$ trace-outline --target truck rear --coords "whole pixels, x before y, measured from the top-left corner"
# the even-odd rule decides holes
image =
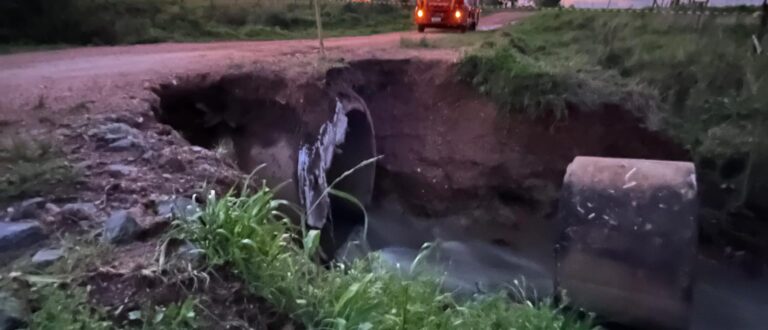
[[[424,32],[427,27],[442,28],[451,28],[458,29],[463,32],[468,30],[475,31],[479,23],[480,15],[479,0],[418,0],[414,15],[414,19],[419,32]]]

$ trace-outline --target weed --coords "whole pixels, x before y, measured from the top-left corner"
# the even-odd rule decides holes
[[[64,289],[49,285],[36,288],[33,293],[37,301],[38,307],[37,311],[33,313],[29,322],[29,329],[44,330],[105,330],[114,329],[112,322],[106,321],[106,315],[102,311],[95,309],[88,305],[86,295],[83,290],[76,288]]]
[[[12,200],[45,194],[50,195],[72,186],[77,177],[77,173],[67,162],[63,154],[48,140],[25,137],[11,139],[0,145],[0,202],[6,202]]]
[[[203,212],[193,219],[180,219],[175,222],[173,236],[192,241],[204,251],[210,267],[228,266],[248,284],[253,292],[265,298],[279,310],[288,314],[311,329],[440,329],[453,328],[476,329],[589,329],[589,325],[560,313],[549,305],[514,304],[501,294],[484,297],[468,302],[458,302],[449,294],[441,292],[439,280],[423,276],[404,278],[394,272],[387,271],[375,255],[349,265],[333,264],[326,268],[315,263],[314,258],[319,242],[319,232],[303,230],[281,212],[284,207],[292,208],[286,202],[274,199],[274,192],[266,186],[253,194],[246,192],[241,195],[229,194],[220,198],[211,195]]]
[[[197,312],[198,303],[193,299],[188,299],[179,304],[172,304],[168,306],[146,306],[141,310],[133,311],[128,313],[128,317],[130,321],[139,321],[142,325],[141,329],[150,330],[154,329],[171,330],[178,330],[197,329],[199,328]]]
[[[30,318],[29,329],[42,330],[105,330],[122,328],[108,318],[106,312],[89,304],[85,290],[78,287],[71,287],[67,288],[53,285],[41,285],[32,290],[32,303],[35,308]],[[129,328],[168,330],[182,330],[199,328],[197,317],[197,302],[193,299],[188,299],[178,304],[172,304],[164,307],[160,306],[144,306],[142,310],[133,311],[128,313]]]

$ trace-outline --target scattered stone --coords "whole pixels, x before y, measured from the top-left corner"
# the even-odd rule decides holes
[[[134,239],[141,230],[140,226],[133,217],[126,211],[118,211],[112,213],[105,223],[103,234],[103,240],[108,243],[119,244],[127,243]]]
[[[134,115],[134,113],[121,113],[117,114],[112,114],[108,115],[105,119],[116,123],[123,123],[135,128],[140,127],[144,121],[144,117]]]
[[[120,178],[133,175],[139,170],[135,167],[126,165],[118,164],[114,164],[106,166],[106,173],[114,178]]]
[[[122,139],[121,139],[108,145],[106,149],[108,151],[118,152],[130,150],[135,148],[140,149],[144,149],[144,145],[143,141],[132,137],[127,137]]]
[[[97,138],[107,143],[112,143],[131,137],[138,139],[141,135],[140,131],[124,123],[110,123],[97,128],[93,129],[88,132],[89,136]]]
[[[152,151],[148,151],[144,153],[141,158],[144,160],[154,160],[156,156],[156,153]]]
[[[0,291],[0,329],[4,330],[11,329],[17,329],[25,327],[25,319],[28,314],[28,308],[24,302],[5,292]]]
[[[47,237],[47,236],[38,222],[2,222],[0,225],[0,251],[7,251],[26,248],[35,244]]]
[[[165,169],[169,170],[175,173],[180,173],[186,171],[186,164],[182,160],[177,157],[169,156],[165,156],[161,161],[160,166]]]
[[[175,253],[175,257],[181,260],[189,262],[193,264],[197,264],[201,262],[204,255],[204,251],[194,244],[188,241],[184,241],[177,249]]]
[[[10,220],[15,221],[23,219],[34,219],[38,217],[40,209],[43,207],[46,202],[45,198],[38,197],[23,201],[19,206],[19,207],[14,209],[14,211],[10,213]]]
[[[48,213],[53,214],[58,214],[61,210],[59,207],[54,204],[50,203],[46,203],[44,207],[44,208]]]
[[[94,203],[72,203],[64,206],[59,213],[62,219],[68,220],[76,222],[85,221],[90,221],[95,220],[98,210]]]
[[[159,217],[164,218],[191,219],[202,211],[198,204],[191,199],[183,197],[171,197],[171,198],[157,202],[156,205],[156,212]]]
[[[60,248],[56,249],[44,249],[39,251],[33,256],[32,260],[32,264],[37,267],[42,268],[48,267],[57,261],[64,257],[64,250]]]

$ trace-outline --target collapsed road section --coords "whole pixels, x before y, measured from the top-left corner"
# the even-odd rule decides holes
[[[308,225],[323,229],[322,246],[326,256],[332,256],[367,218],[358,203],[374,211],[368,220],[380,248],[411,246],[439,239],[457,241],[486,241],[507,248],[535,264],[535,274],[549,273],[553,279],[556,269],[553,249],[560,230],[555,218],[560,189],[567,165],[578,155],[648,159],[688,160],[687,152],[660,134],[644,127],[643,119],[614,105],[587,111],[572,109],[566,121],[514,113],[500,113],[494,104],[455,78],[455,66],[444,62],[405,60],[365,60],[330,70],[323,76],[301,81],[270,72],[254,72],[189,77],[158,86],[152,90],[159,98],[153,109],[158,120],[173,127],[192,143],[212,150],[226,149],[241,170],[273,187],[280,186],[278,197],[301,206]],[[404,228],[415,228],[410,220],[441,222],[434,227],[396,231],[397,223],[407,222]],[[383,218],[375,212],[393,205],[398,210]],[[598,309],[610,300],[595,294]],[[330,193],[332,188],[348,194],[346,199]],[[530,262],[517,263],[522,268]]]

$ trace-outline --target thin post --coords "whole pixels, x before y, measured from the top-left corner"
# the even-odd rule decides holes
[[[314,5],[316,22],[319,42],[320,50],[321,57],[325,58],[325,52],[323,36],[323,32],[320,12],[319,5],[319,0],[314,0]]]

